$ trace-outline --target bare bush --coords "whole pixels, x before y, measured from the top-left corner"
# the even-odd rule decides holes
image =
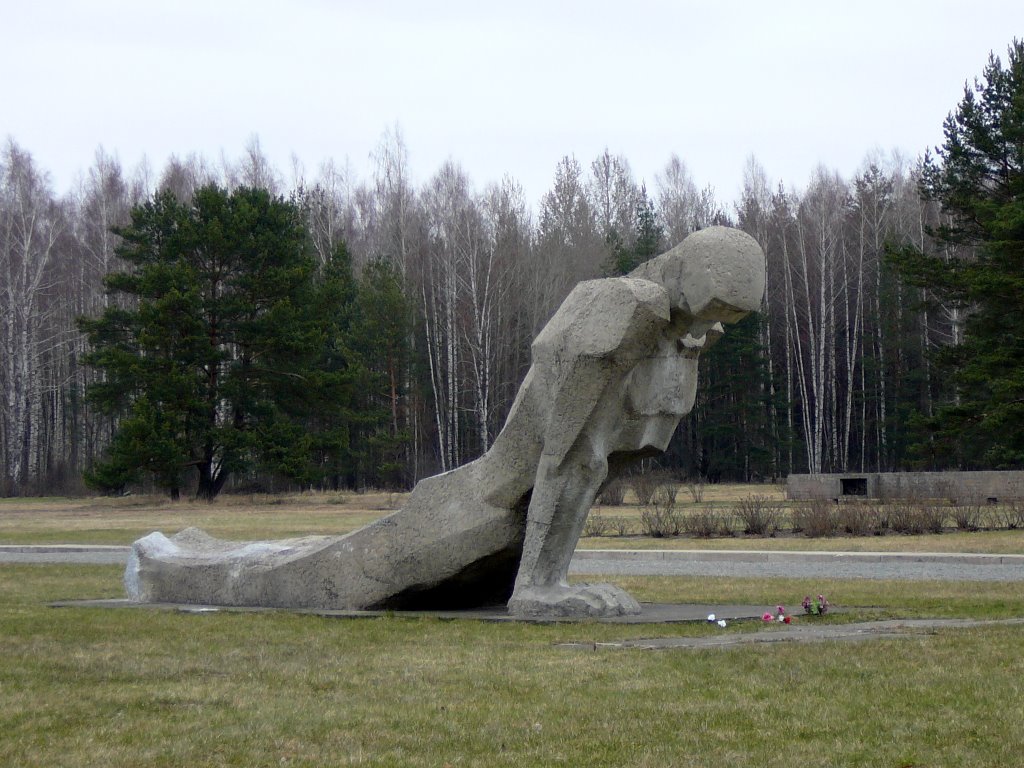
[[[794,531],[802,532],[809,537],[826,537],[833,536],[839,531],[839,520],[837,506],[832,501],[816,499],[807,503],[796,506],[792,511],[793,527]]]
[[[677,500],[679,485],[676,478],[669,472],[660,473],[660,482],[655,493],[661,493],[674,504]]]
[[[642,510],[640,520],[641,530],[644,535],[656,538],[671,537],[680,535],[683,529],[682,516],[672,508],[667,510],[651,506]]]
[[[652,472],[643,472],[629,476],[629,485],[633,492],[640,506],[646,506],[650,503],[655,491],[661,483],[660,473]]]
[[[658,487],[652,493],[651,500],[643,507],[640,520],[642,532],[646,535],[658,538],[676,536],[681,535],[683,528],[683,516],[675,508],[674,496],[670,494],[662,487]]]
[[[608,517],[610,525],[615,536],[624,537],[632,534],[633,526],[629,518],[622,516]]]
[[[700,538],[709,538],[724,533],[728,526],[723,523],[723,516],[710,505],[699,511],[693,512],[683,517],[683,530],[687,535]]]
[[[890,527],[897,533],[918,534],[923,532],[920,516],[917,512],[918,506],[906,500],[894,499],[885,507]]]
[[[937,503],[916,503],[912,500],[896,500],[888,505],[887,510],[889,523],[893,531],[906,534],[941,533],[943,529],[946,516],[946,509]]]
[[[879,505],[871,502],[849,502],[839,505],[837,512],[837,521],[840,530],[855,536],[878,535],[884,532],[887,525],[887,519]]]
[[[1009,499],[997,509],[996,514],[998,520],[1002,527],[1012,530],[1024,528],[1024,500],[1018,499]]]
[[[690,479],[686,483],[686,488],[691,497],[694,504],[699,504],[703,502],[705,491],[705,478],[699,475]]]
[[[611,520],[597,512],[591,511],[588,515],[585,521],[582,533],[584,537],[599,537],[607,535],[612,529]]]
[[[922,506],[921,511],[925,531],[931,533],[942,533],[944,529],[946,520],[948,516],[947,509],[939,503],[930,503]]]
[[[978,500],[960,500],[953,504],[951,511],[952,518],[957,528],[963,531],[976,531],[980,529],[983,516],[983,506]]]
[[[626,488],[625,484],[621,479],[617,478],[603,486],[597,498],[598,504],[605,506],[621,506],[624,500]]]
[[[774,536],[778,529],[781,512],[779,504],[773,500],[763,495],[750,495],[738,502],[736,513],[745,533],[749,535],[761,535]]]

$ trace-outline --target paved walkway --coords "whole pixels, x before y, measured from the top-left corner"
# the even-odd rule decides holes
[[[806,552],[788,551],[681,550],[577,550],[570,567],[572,574],[724,576],[766,578],[839,578],[942,580],[955,581],[1024,581],[1024,555],[1005,555],[950,553]]]
[[[578,650],[633,649],[645,650],[726,648],[744,645],[826,641],[832,640],[857,641],[930,634],[943,629],[964,629],[984,627],[1017,626],[1024,624],[1024,618],[998,620],[942,619],[902,619],[827,625],[798,622],[788,626],[774,625],[767,629],[755,632],[732,632],[701,636],[683,636],[635,639],[607,642],[592,642],[582,641],[559,644],[555,647]]]
[[[130,547],[109,545],[61,545],[0,545],[0,563],[61,564],[126,564]]]
[[[917,579],[963,581],[1024,581],[1024,555],[1008,555],[945,553],[890,553],[715,550],[577,550],[571,565],[570,572],[579,575],[685,575],[704,576],[822,578]],[[0,545],[0,563],[125,564],[130,547],[93,545]]]

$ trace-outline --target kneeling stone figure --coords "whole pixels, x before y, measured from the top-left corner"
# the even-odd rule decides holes
[[[465,466],[418,482],[402,509],[348,535],[240,543],[217,540],[192,527],[169,538],[156,532],[134,542],[125,576],[128,595],[134,601],[331,609],[450,609],[507,603],[510,614],[532,616],[608,616],[640,613],[640,606],[628,593],[608,584],[567,584],[567,569],[589,510],[601,488],[636,460],[664,451],[681,417],[694,407],[698,357],[724,333],[723,323],[733,323],[760,307],[765,285],[764,255],[755,240],[738,230],[716,226],[690,235],[679,246],[645,263],[625,277],[579,282],[532,344],[532,363],[502,430],[487,453]]]

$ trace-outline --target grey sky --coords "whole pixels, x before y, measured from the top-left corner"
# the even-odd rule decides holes
[[[51,173],[58,193],[69,189],[101,144],[131,168],[145,155],[156,172],[171,153],[237,159],[252,134],[287,178],[294,152],[312,175],[323,160],[347,161],[360,179],[371,173],[370,154],[387,128],[399,124],[409,150],[414,182],[423,183],[449,157],[461,163],[478,189],[508,173],[520,181],[534,205],[550,185],[559,158],[573,153],[585,166],[605,148],[628,159],[636,176],[651,185],[673,151],[685,161],[698,185],[712,184],[724,202],[736,197],[747,155],[755,154],[772,179],[803,187],[819,162],[850,176],[872,149],[899,149],[911,159],[941,141],[941,122],[962,96],[964,81],[979,74],[991,49],[1002,57],[1013,36],[1024,36],[1024,4],[1020,0],[956,2],[664,2],[653,0],[622,2],[330,2],[326,0],[88,0],[0,0],[2,94],[0,98],[0,138],[10,135]]]

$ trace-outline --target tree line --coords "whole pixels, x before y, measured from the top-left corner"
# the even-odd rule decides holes
[[[1019,206],[1021,175],[1019,127],[1024,80],[1016,41],[1005,69],[995,57],[947,122],[944,147],[915,161],[874,151],[851,179],[820,166],[801,189],[770,180],[755,158],[748,158],[739,199],[727,204],[694,181],[683,160],[673,154],[649,187],[635,177],[626,158],[606,151],[586,164],[569,155],[558,162],[550,188],[534,209],[512,176],[478,189],[458,162],[448,161],[422,184],[411,180],[406,148],[398,129],[384,133],[365,180],[329,160],[312,175],[297,167],[286,177],[268,161],[254,137],[238,162],[211,163],[198,155],[171,159],[158,175],[143,166],[130,173],[102,149],[74,191],[59,197],[27,149],[9,138],[0,153],[0,490],[4,495],[79,490],[82,477],[109,489],[141,483],[210,496],[222,487],[403,486],[474,459],[491,445],[529,365],[530,342],[578,280],[624,273],[696,230],[716,223],[740,227],[758,240],[767,256],[768,285],[763,311],[733,327],[702,363],[698,402],[660,463],[684,476],[750,481],[805,472],[1020,465],[1021,454],[981,440],[1016,419],[1018,381],[997,390],[1007,407],[978,435],[979,452],[957,450],[954,426],[966,430],[975,411],[961,409],[965,398],[978,403],[978,377],[955,375],[965,350],[988,332],[1016,349],[1022,336],[1001,325],[999,307],[977,320],[992,285],[986,266],[996,257],[1007,278],[995,288],[1015,298],[1021,223],[995,202],[971,142],[995,142],[1000,149],[986,161],[1002,168],[1002,202]],[[139,381],[173,383],[172,338],[208,340],[189,347],[193,369],[162,402],[206,399],[205,426],[173,421],[174,414],[139,397]],[[276,222],[264,235],[288,243],[286,262],[271,264],[207,245],[259,209]],[[152,248],[172,233],[188,258],[161,265]],[[208,326],[171,327],[214,315],[222,320],[214,339]],[[972,265],[975,291],[963,292],[963,265]],[[210,295],[187,290],[200,273]],[[188,451],[168,437],[189,433]],[[148,332],[138,325],[143,308],[150,313]]]

